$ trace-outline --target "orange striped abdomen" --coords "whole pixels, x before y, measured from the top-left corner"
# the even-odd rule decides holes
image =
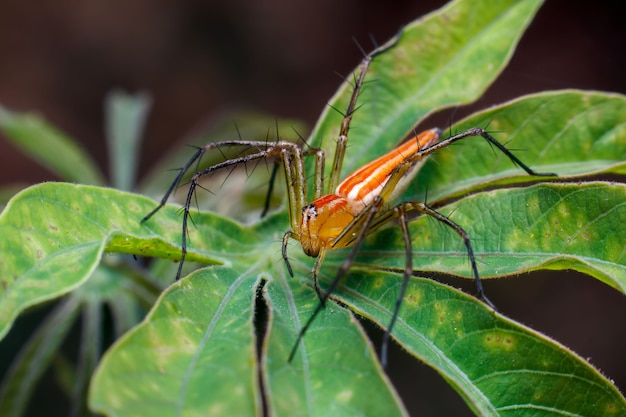
[[[420,150],[432,145],[438,141],[440,132],[438,129],[431,129],[423,132],[407,141],[391,151],[358,169],[351,174],[339,184],[336,190],[336,195],[346,198],[349,204],[353,215],[357,215],[359,213],[379,195],[394,169],[408,158]]]

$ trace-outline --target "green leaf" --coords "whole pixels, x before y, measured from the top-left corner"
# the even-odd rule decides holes
[[[487,127],[503,143],[536,172],[556,172],[559,178],[569,178],[595,174],[626,174],[626,96],[607,93],[566,90],[529,95],[475,114],[453,126],[452,131],[458,132],[474,127]],[[456,197],[487,188],[536,181],[536,177],[528,176],[523,170],[516,166],[502,153],[491,148],[489,144],[480,137],[470,138],[437,152],[426,162],[419,175],[428,181],[415,181],[412,188],[407,191],[405,199],[423,201],[427,197],[431,203]]]
[[[260,415],[260,389],[258,385],[253,324],[254,312],[251,302],[257,289],[259,271],[264,271],[267,266],[257,264],[238,274],[239,269],[218,267],[199,271],[167,290],[145,322],[125,337],[108,352],[93,380],[90,402],[95,409],[108,415],[165,415],[209,412],[215,414]],[[268,368],[265,395],[276,415],[293,415],[293,410],[305,410],[318,415],[361,415],[356,410],[370,409],[391,415],[390,400],[399,415],[405,414],[375,360],[375,354],[362,331],[348,324],[354,320],[344,309],[329,307],[318,324],[323,330],[332,325],[337,342],[344,342],[346,349],[369,352],[366,356],[354,355],[354,361],[331,373],[323,366],[303,372],[285,363],[298,323],[293,321],[294,307],[304,319],[315,305],[310,292],[299,285],[290,286],[282,273],[282,279],[272,280],[266,290],[276,309],[272,309],[271,336],[262,364]],[[329,363],[337,353],[327,349],[315,337],[306,342],[308,349],[317,352],[317,359]],[[135,387],[143,387],[139,396]],[[346,333],[345,325],[353,329]]]
[[[155,256],[176,259],[180,258],[180,250],[168,242],[180,242],[180,218],[176,209],[170,207],[160,214],[159,224],[142,225],[138,222],[155,204],[147,198],[110,189],[59,183],[45,183],[25,190],[12,199],[0,216],[0,251],[5,257],[4,262],[0,263],[0,336],[4,336],[16,316],[27,307],[65,294],[84,284],[99,264],[104,250],[122,253],[132,253],[144,256]],[[198,256],[196,251],[192,250],[188,259],[217,264],[225,251],[245,253],[247,247],[233,239],[244,233],[238,224],[213,216],[204,216],[198,230],[215,238],[222,236],[222,246],[209,250],[215,256]],[[191,241],[196,242],[196,234],[191,232]],[[169,221],[164,221],[164,214],[169,212]]]
[[[563,270],[572,269],[588,274],[626,294],[626,283],[626,185],[619,183],[590,182],[581,184],[560,183],[538,184],[530,187],[496,190],[477,194],[463,199],[440,210],[463,228],[469,234],[479,267],[479,272],[482,278],[499,277],[542,269]],[[414,267],[417,271],[440,271],[461,276],[472,277],[465,247],[456,233],[425,215],[410,224],[412,240]],[[370,237],[370,243],[360,253],[359,261],[382,268],[402,269],[404,265],[404,243],[396,227]],[[334,251],[327,254],[327,262],[340,263],[346,255]]]
[[[444,108],[469,103],[477,99],[496,78],[510,59],[518,41],[542,2],[538,0],[508,1],[456,1],[406,26],[403,30],[397,45],[374,59],[366,78],[366,84],[358,101],[363,104],[353,115],[350,134],[349,156],[344,163],[344,174],[348,173],[372,159],[372,155],[382,155],[398,143],[424,116]],[[351,84],[345,83],[322,114],[311,136],[313,145],[326,144],[325,149],[330,152],[338,135],[342,115],[334,109],[345,110],[352,90]]]
[[[169,288],[162,296],[144,322],[126,335],[106,354],[93,378],[90,401],[92,407],[110,416],[151,415],[203,415],[212,414],[251,415],[260,414],[261,401],[255,362],[255,342],[253,330],[253,301],[258,279],[253,273],[245,272],[240,275],[232,268],[217,267],[196,272],[192,276]]]
[[[486,416],[591,415],[616,416],[626,414],[626,401],[617,389],[603,376],[585,361],[554,341],[496,313],[475,298],[429,279],[411,279],[393,336],[410,353],[435,369],[454,387],[477,415]],[[374,273],[362,270],[352,274],[337,294],[337,298],[370,319],[384,327],[388,325],[402,279],[398,274]]]
[[[147,94],[128,95],[120,91],[114,91],[108,95],[105,104],[107,142],[110,156],[110,167],[112,179],[112,184],[115,188],[123,190],[131,190],[135,184],[136,171],[138,164],[137,156],[143,133],[144,127],[151,101]]]
[[[348,311],[331,303],[321,312],[298,347],[293,363],[286,362],[294,342],[294,337],[317,305],[318,300],[311,288],[286,277],[284,269],[280,268],[273,272],[273,278],[267,285],[265,295],[271,314],[263,350],[263,371],[268,407],[278,416],[292,416],[297,409],[303,415],[340,416],[377,415],[398,416],[407,415],[395,392],[389,383],[376,358],[376,352],[356,320]]]
[[[298,402],[324,415],[329,403],[323,401],[329,393],[328,389],[319,391],[311,388],[329,385],[334,387],[341,386],[346,389],[332,391],[335,395],[344,394],[339,398],[360,401],[368,399],[371,394],[356,395],[361,386],[344,379],[337,380],[343,373],[336,375],[321,372],[320,363],[334,363],[348,359],[358,361],[349,367],[354,370],[360,369],[357,380],[367,377],[368,384],[373,380],[384,381],[384,378],[377,368],[375,355],[371,348],[355,347],[352,341],[362,339],[350,333],[360,332],[359,328],[349,331],[350,326],[340,325],[338,310],[329,307],[307,335],[299,353],[292,365],[286,364],[286,354],[293,342],[301,323],[308,315],[312,306],[316,303],[316,297],[310,288],[301,286],[298,282],[285,283],[285,272],[279,261],[278,248],[267,243],[278,241],[277,236],[264,233],[270,230],[278,230],[286,226],[284,221],[278,221],[278,215],[253,228],[237,228],[239,234],[233,233],[230,238],[231,242],[224,242],[216,239],[217,231],[206,226],[221,221],[222,233],[228,222],[209,214],[196,214],[196,220],[202,233],[191,232],[194,245],[203,249],[193,251],[199,259],[208,258],[223,246],[235,246],[247,241],[250,246],[247,251],[234,250],[231,255],[223,254],[224,260],[237,259],[233,266],[208,269],[195,274],[193,279],[187,279],[170,289],[162,298],[148,320],[149,325],[136,329],[122,341],[120,346],[110,352],[111,358],[102,363],[92,390],[93,406],[102,411],[113,413],[111,406],[117,404],[122,406],[120,395],[130,391],[118,383],[122,380],[114,369],[132,373],[128,362],[154,367],[161,363],[152,356],[165,354],[169,358],[168,352],[184,352],[184,357],[179,358],[183,363],[176,361],[164,363],[173,368],[154,368],[150,374],[152,379],[162,371],[165,376],[163,382],[144,385],[149,399],[163,398],[163,392],[181,393],[176,387],[182,388],[183,384],[191,388],[205,385],[197,383],[195,373],[199,373],[198,378],[208,377],[200,367],[190,365],[189,356],[195,357],[198,362],[205,349],[215,349],[226,354],[234,350],[233,346],[246,350],[228,359],[228,363],[246,364],[232,377],[239,381],[250,381],[250,378],[241,380],[243,371],[247,375],[254,374],[254,361],[250,359],[254,353],[254,339],[252,335],[251,324],[241,325],[232,322],[235,318],[248,321],[252,321],[251,304],[260,273],[273,277],[267,288],[267,297],[272,307],[271,311],[273,316],[268,329],[268,339],[265,350],[264,364],[267,368],[266,385],[271,388],[269,403],[279,411],[290,404],[283,404],[282,390],[289,386],[298,394]],[[139,226],[135,223],[140,216],[138,212],[134,214],[135,219],[117,206],[130,207],[131,214],[142,207],[146,210],[151,206],[144,198],[108,189],[51,183],[29,189],[16,198],[9,206],[9,211],[19,209],[19,203],[34,207],[28,194],[35,194],[40,201],[52,200],[52,196],[66,196],[71,202],[79,194],[83,200],[81,215],[92,222],[92,228],[99,231],[100,239],[109,240],[110,249],[122,249],[139,251],[158,252],[162,250],[156,248],[148,249],[162,233],[154,231],[169,229],[163,225],[170,225],[178,220],[175,209],[167,207],[165,213],[149,226]],[[368,304],[354,305],[355,309],[363,314],[372,316],[376,322],[385,323],[389,313],[393,307],[395,300],[393,291],[387,291],[379,283],[393,283],[393,288],[397,289],[398,277],[394,281],[386,276],[379,276],[374,282],[375,292],[380,299],[382,293],[384,299]],[[96,232],[93,237],[83,230],[85,225],[75,220],[71,225],[64,227],[65,234],[74,237],[71,242],[77,249],[85,244],[76,239],[94,239]],[[344,289],[336,294],[349,304],[353,304],[345,295],[355,291],[362,299],[373,300],[372,295],[360,290],[358,282],[349,281]],[[175,397],[177,406],[194,408],[206,405],[203,401],[198,402],[195,391],[188,393],[182,397]],[[301,254],[292,254],[298,277],[304,278],[311,263]],[[576,366],[586,367],[584,383],[593,380],[610,393],[613,388],[604,381],[592,376],[594,372],[584,363]],[[455,382],[464,392],[468,390],[467,384],[478,385],[471,378],[457,375]],[[601,188],[595,192],[590,186],[579,193],[594,191],[593,198],[582,201],[607,200],[606,192]],[[225,340],[208,335],[212,320],[222,323],[214,329],[228,335]],[[148,356],[141,358],[129,357],[124,343],[132,344],[139,343],[138,347],[131,349]],[[491,407],[500,407],[494,398],[489,397],[484,404],[480,401],[472,406],[487,410]],[[107,201],[112,210],[113,216],[98,216],[98,207],[102,207],[102,201]],[[247,328],[245,342],[230,334],[233,329]],[[127,236],[117,232],[114,239],[109,239],[111,231],[118,227],[134,231]],[[75,250],[72,258],[65,265],[74,265],[83,255],[80,250]],[[395,404],[394,395],[391,391],[383,390],[388,399],[382,404]],[[193,333],[194,339],[180,336],[173,332],[182,326],[186,334]],[[330,258],[323,271],[332,274],[336,265]],[[372,305],[385,313],[376,317],[366,309]],[[118,392],[113,386],[98,382],[98,378],[117,382],[114,386],[121,387]],[[210,306],[217,294],[219,305],[212,308],[220,314],[212,315]],[[400,338],[400,342],[406,344],[407,349],[417,349],[414,343]],[[609,395],[607,402],[615,407],[620,404],[614,396]],[[486,361],[501,365],[504,359],[496,356]],[[458,359],[445,357],[446,366],[451,367]],[[249,382],[245,389],[249,392],[255,392],[255,382]],[[291,379],[284,376],[286,372],[299,376],[300,382],[296,383],[298,378]],[[537,339],[530,331],[526,331],[524,338]],[[410,293],[406,303],[410,304],[417,295]],[[293,306],[295,306],[299,319],[294,321]],[[67,203],[58,202],[53,206],[68,207]],[[164,341],[170,342],[170,348],[163,350]],[[222,364],[227,360],[221,357],[214,364]],[[45,212],[54,214],[50,207],[44,207]],[[174,302],[169,296],[184,297]],[[174,374],[170,369],[187,369]],[[126,405],[137,405],[131,401],[122,401]],[[532,343],[545,344],[542,340],[532,340]],[[501,323],[497,323],[491,327],[503,328]],[[329,340],[333,340],[332,349],[327,346]],[[198,342],[207,338],[212,339],[206,343]],[[545,349],[561,351],[561,347]],[[328,381],[324,384],[314,383],[320,380]],[[480,236],[476,236],[478,241],[487,240]],[[195,314],[203,315],[202,319],[195,318]],[[123,360],[123,364],[118,363],[120,354]],[[365,356],[354,352],[368,352]],[[239,273],[248,264],[249,269]],[[490,368],[486,367],[485,374],[490,373]],[[474,386],[472,392],[482,388]],[[474,402],[478,400],[474,397],[468,394]],[[164,409],[169,410],[164,404],[159,403]],[[560,355],[572,355],[562,351]],[[445,301],[446,297],[434,297],[440,299]],[[138,401],[146,400],[141,395]],[[126,246],[122,246],[121,242],[127,242]],[[153,231],[140,231],[149,228]],[[530,188],[547,187],[543,185]],[[610,198],[606,204],[612,204]],[[336,385],[332,385],[329,381],[334,381]],[[426,355],[420,351],[419,356]],[[479,303],[472,301],[470,305]],[[228,364],[227,369],[233,368]],[[210,374],[215,375],[214,369]],[[30,281],[28,277],[23,281]],[[167,332],[159,336],[160,332]],[[41,261],[45,263],[46,257]],[[425,284],[421,283],[419,289]],[[191,326],[191,330],[185,326]],[[571,359],[577,364],[577,360]]]
[[[94,161],[74,142],[63,133],[35,115],[14,113],[0,105],[0,129],[13,144],[24,151],[28,155],[59,176],[63,180],[90,184],[101,185],[105,182]]]
[[[71,413],[74,415],[81,415],[86,413],[87,409],[86,395],[90,379],[100,358],[102,341],[102,330],[104,327],[102,321],[102,307],[100,300],[94,299],[84,301],[82,308],[81,325],[82,326],[80,349],[75,377],[72,384],[71,401]]]

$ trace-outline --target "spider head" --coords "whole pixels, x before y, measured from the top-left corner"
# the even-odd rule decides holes
[[[303,207],[299,230],[299,239],[304,252],[308,255],[316,258],[322,248],[333,249],[343,246],[331,246],[335,238],[339,236],[344,229],[350,224],[354,217],[350,212],[348,208],[348,202],[345,198],[334,195],[326,195],[317,199],[311,203]]]

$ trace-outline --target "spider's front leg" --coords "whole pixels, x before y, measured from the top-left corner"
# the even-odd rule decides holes
[[[355,217],[353,217],[348,227],[344,227],[341,236],[348,234],[355,236],[354,243],[349,254],[344,261],[338,270],[334,278],[329,285],[325,292],[318,291],[319,302],[315,309],[302,328],[299,333],[288,358],[288,362],[292,361],[299,345],[306,332],[317,316],[325,306],[326,302],[333,292],[343,277],[347,274],[367,235],[371,224],[383,206],[384,201],[380,197],[376,197],[374,201],[364,210],[363,210]]]
[[[333,241],[354,218],[354,211],[347,206],[347,200],[336,195],[343,162],[348,140],[348,134],[352,117],[357,108],[357,100],[365,79],[366,74],[373,58],[384,50],[381,49],[365,56],[360,65],[358,74],[354,80],[354,86],[346,112],[344,113],[338,136],[328,184],[328,194],[323,196],[324,188],[324,154],[322,150],[312,149],[309,153],[315,153],[315,186],[313,199],[310,204],[297,206],[290,203],[290,215],[292,230],[283,235],[282,250],[282,256],[289,273],[293,278],[293,271],[287,255],[287,246],[290,238],[298,240],[306,254],[316,259],[312,272],[312,279],[315,290],[321,303],[325,304],[325,298],[319,284],[318,275],[326,250],[331,246]],[[287,185],[290,193],[293,188],[306,189],[304,177],[285,166],[286,173],[290,173],[287,178]]]
[[[288,198],[291,217],[291,224],[294,229],[299,223],[298,216],[294,213],[299,213],[306,200],[306,188],[304,170],[304,165],[302,159],[303,152],[299,144],[285,141],[272,142],[237,140],[211,143],[199,148],[181,169],[156,208],[154,209],[141,220],[142,224],[146,222],[164,206],[173,192],[181,182],[184,176],[199,159],[206,153],[213,150],[225,148],[242,148],[248,153],[238,157],[229,158],[224,161],[211,166],[196,173],[191,178],[183,209],[181,248],[181,256],[175,280],[179,280],[187,253],[188,222],[190,215],[190,209],[194,194],[201,178],[221,170],[247,164],[254,161],[265,160],[279,158],[283,165],[288,183],[300,184],[294,187],[288,187]]]

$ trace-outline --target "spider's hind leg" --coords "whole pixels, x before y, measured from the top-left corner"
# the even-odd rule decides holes
[[[469,236],[462,227],[455,223],[447,217],[433,209],[424,203],[412,202],[403,202],[392,209],[382,213],[380,217],[372,224],[373,228],[377,228],[395,217],[397,219],[401,230],[405,249],[405,254],[406,258],[401,289],[398,294],[389,324],[384,334],[381,349],[381,363],[384,369],[387,365],[388,348],[389,340],[398,317],[400,310],[411,276],[413,275],[411,238],[407,223],[412,220],[407,217],[407,213],[414,211],[428,215],[441,222],[452,229],[463,239],[469,258],[477,289],[477,297],[486,304],[495,310],[493,303],[486,297],[478,271],[474,253]]]
[[[426,214],[452,229],[461,237],[466,248],[476,286],[477,293],[477,297],[493,309],[496,309],[492,302],[486,297],[478,271],[475,254],[470,239],[469,234],[459,225],[446,216],[440,213],[424,203],[418,202],[405,202],[400,204],[406,212],[415,211]]]

